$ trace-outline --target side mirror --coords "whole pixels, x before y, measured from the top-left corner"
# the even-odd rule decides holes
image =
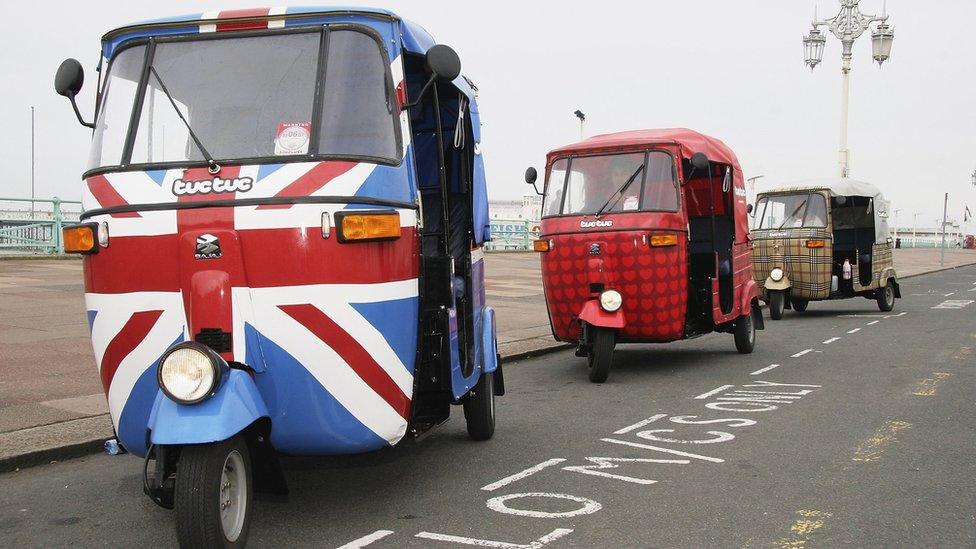
[[[76,59],[69,58],[62,62],[56,73],[55,80],[55,90],[58,94],[68,98],[79,121],[82,125],[90,128],[94,128],[94,124],[85,121],[82,116],[78,108],[75,98],[82,88],[84,81],[84,71],[80,63]]]
[[[710,165],[708,160],[705,154],[700,152],[695,152],[692,156],[690,160],[692,167],[698,170],[708,170]]]
[[[543,193],[539,191],[536,185],[538,174],[537,170],[533,166],[526,169],[525,175],[525,179],[526,183],[532,185],[536,193],[542,197]]]
[[[752,215],[754,208],[752,204],[747,204],[746,210],[747,212],[747,214]]]
[[[461,63],[458,55],[450,46],[439,44],[430,48],[426,54],[426,67],[429,72],[440,81],[449,82],[454,80],[461,74]]]
[[[430,76],[415,100],[402,105],[402,109],[409,109],[419,104],[426,96],[430,88],[436,81],[447,82],[454,81],[461,73],[461,62],[456,52],[448,46],[442,44],[438,44],[431,47],[425,54],[425,64]]]

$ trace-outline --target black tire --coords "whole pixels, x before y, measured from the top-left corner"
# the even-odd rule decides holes
[[[768,305],[771,319],[775,320],[779,320],[782,318],[785,305],[785,296],[783,291],[779,290],[768,290]]]
[[[594,383],[602,383],[606,381],[609,375],[612,363],[613,352],[615,344],[615,330],[608,328],[591,327],[592,335],[592,345],[590,349],[588,357],[589,371],[589,380]]]
[[[491,439],[495,429],[495,406],[494,373],[483,373],[475,386],[468,395],[463,404],[464,415],[469,436],[474,440],[482,441]]]
[[[885,286],[876,290],[876,298],[880,311],[884,312],[888,312],[892,311],[894,307],[895,297],[894,286],[890,279],[888,280]]]
[[[733,332],[736,350],[741,354],[749,354],[753,352],[756,340],[756,324],[754,316],[758,311],[753,307],[748,314],[741,316],[736,320]]]
[[[810,301],[806,299],[794,298],[790,299],[792,309],[797,312],[803,312],[807,310],[809,302]]]
[[[228,440],[215,443],[184,446],[182,450],[176,473],[175,498],[176,527],[179,544],[181,548],[243,548],[246,544],[252,509],[252,468],[247,446],[242,436],[238,435]],[[237,496],[241,489],[239,481],[235,486],[226,486],[225,467],[232,480],[243,478],[243,522],[230,520],[241,525],[236,532],[230,532],[230,540],[225,530],[222,515],[226,502],[231,502],[227,509],[242,502]],[[238,474],[235,464],[244,466],[242,476]]]

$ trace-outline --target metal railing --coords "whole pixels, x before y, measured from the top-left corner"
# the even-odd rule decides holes
[[[50,199],[8,198],[0,197],[0,203],[30,204],[51,204],[51,210],[0,209],[0,252],[10,251],[36,253],[63,254],[62,229],[64,225],[78,222],[80,211],[66,211],[61,207],[68,204],[81,206],[81,202],[62,200],[57,197]]]
[[[525,251],[532,250],[532,241],[538,238],[538,221],[514,220],[500,220],[494,219],[490,221],[491,241],[487,242],[485,247],[486,251]]]

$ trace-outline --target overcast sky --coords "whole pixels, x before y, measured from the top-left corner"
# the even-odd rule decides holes
[[[815,2],[802,0],[699,0],[628,2],[390,1],[381,4],[420,24],[460,53],[464,72],[478,84],[490,191],[492,198],[515,198],[527,190],[521,176],[528,165],[542,168],[546,151],[579,138],[574,109],[587,113],[586,135],[638,128],[689,127],[721,138],[737,153],[747,177],[763,175],[758,188],[789,180],[836,175],[841,95],[840,43],[829,35],[823,62],[813,73],[804,65],[800,37],[808,30]],[[976,190],[969,181],[976,166],[976,42],[971,35],[976,16],[976,2],[889,0],[887,8],[896,31],[891,60],[881,69],[872,63],[870,37],[866,32],[854,46],[850,117],[851,176],[878,184],[899,210],[899,225],[911,226],[912,214],[919,213],[918,224],[932,226],[942,213],[942,193],[950,192],[950,217],[960,218],[964,202],[976,211]],[[67,102],[53,92],[53,74],[63,57],[76,57],[84,64],[92,85],[103,32],[139,20],[177,14],[242,7],[241,1],[171,0],[167,2],[129,1],[22,2],[7,10],[10,22],[0,37],[0,68],[6,76],[0,103],[0,160],[8,167],[0,186],[0,195],[29,196],[30,106],[36,107],[36,193],[77,200],[91,132],[78,125]],[[91,117],[95,87],[88,84],[80,96],[82,112]],[[838,0],[819,0],[821,18],[839,11]],[[863,13],[881,12],[883,0],[861,0]]]

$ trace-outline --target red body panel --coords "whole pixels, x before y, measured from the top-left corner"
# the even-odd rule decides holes
[[[626,323],[618,337],[619,342],[663,342],[681,339],[684,335],[687,300],[687,273],[686,236],[678,232],[678,246],[652,247],[648,244],[650,235],[675,231],[617,230],[579,232],[579,217],[543,219],[542,236],[553,241],[552,251],[542,254],[542,268],[544,288],[554,335],[558,340],[576,342],[580,333],[579,316],[589,300],[597,295],[590,292],[590,283],[602,282],[605,289],[615,289],[623,295],[622,312]],[[638,223],[640,217],[646,223],[650,217],[673,217],[677,214],[627,214],[604,215],[604,219],[620,220],[621,227]],[[598,242],[601,247],[601,256],[590,255],[590,245]],[[574,220],[577,232],[556,232],[570,228]]]
[[[613,312],[607,312],[601,308],[597,299],[591,299],[585,303],[583,308],[579,315],[580,320],[594,326],[606,328],[623,329],[626,325],[626,320],[622,310],[618,310]]]

